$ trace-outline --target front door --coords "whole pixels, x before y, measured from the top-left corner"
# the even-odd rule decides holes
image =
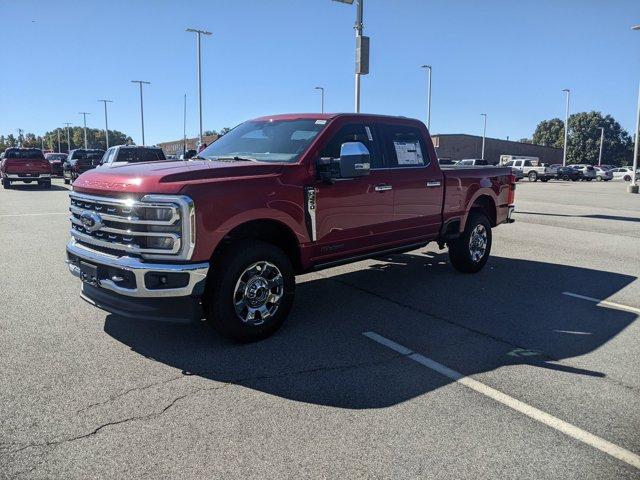
[[[388,235],[393,225],[393,198],[394,192],[390,187],[390,172],[384,169],[380,148],[371,126],[360,124],[345,124],[321,147],[319,157],[339,158],[342,144],[348,142],[362,142],[370,152],[371,171],[369,175],[348,179],[338,179],[332,184],[317,182],[316,187],[316,227],[317,249],[315,253],[315,259],[329,260],[334,257],[343,257],[378,248],[389,242]]]

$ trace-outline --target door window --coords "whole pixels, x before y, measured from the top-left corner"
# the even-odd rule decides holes
[[[382,125],[381,128],[383,135],[386,152],[390,160],[389,164],[393,167],[398,167],[402,168],[424,166],[428,165],[430,161],[420,130],[414,127],[398,125]]]
[[[358,124],[352,124],[341,127],[338,132],[334,134],[328,142],[323,148],[320,153],[320,157],[339,158],[342,144],[349,142],[360,142],[366,146],[370,154],[370,159],[371,169],[382,167],[382,158],[375,143],[374,134],[374,129],[369,126]]]

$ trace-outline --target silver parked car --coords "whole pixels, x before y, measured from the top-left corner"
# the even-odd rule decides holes
[[[599,166],[593,166],[596,171],[596,180],[599,181],[608,181],[613,179],[613,173],[609,170],[606,169]]]
[[[583,180],[590,181],[596,179],[596,172],[595,168],[591,165],[583,164],[575,164],[569,166],[575,169],[581,171],[583,175]]]

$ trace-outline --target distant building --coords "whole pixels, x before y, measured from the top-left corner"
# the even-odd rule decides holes
[[[176,141],[163,142],[156,144],[164,150],[165,155],[175,155],[179,157],[183,152],[183,150],[185,143],[184,139],[174,140]],[[186,150],[192,149],[197,150],[197,144],[199,139],[197,138],[190,138],[186,139],[186,146]],[[207,136],[203,136],[203,142],[209,145],[220,137],[217,135],[209,135]]]
[[[485,142],[485,158],[489,164],[498,164],[501,155],[510,155],[538,157],[541,163],[549,164],[562,163],[563,150],[559,148],[550,147],[486,137]],[[482,137],[464,134],[442,134],[431,136],[438,158],[455,160],[481,158],[482,150]]]

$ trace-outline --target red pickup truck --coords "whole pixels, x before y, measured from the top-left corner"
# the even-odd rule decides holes
[[[41,150],[34,148],[9,148],[4,151],[0,167],[0,176],[2,180],[2,184],[5,189],[10,188],[12,183],[18,181],[26,183],[36,182],[41,186],[51,189],[51,182],[52,168],[49,162],[45,158]]]
[[[135,164],[86,172],[75,181],[71,198],[71,239],[67,246],[67,261],[70,271],[83,280],[82,298],[103,309],[124,316],[180,321],[206,318],[221,334],[244,342],[268,337],[281,326],[293,305],[295,275],[387,253],[409,251],[433,241],[448,247],[452,265],[461,272],[477,272],[485,265],[491,249],[492,227],[511,221],[516,181],[508,167],[440,168],[430,136],[424,124],[408,118],[358,114],[292,114],[257,118],[236,127],[189,161],[166,161]]]

